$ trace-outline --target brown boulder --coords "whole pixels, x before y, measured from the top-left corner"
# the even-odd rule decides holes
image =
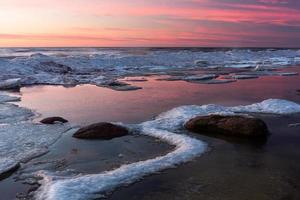
[[[185,124],[185,128],[192,132],[201,133],[211,135],[223,135],[227,136],[246,137],[250,138],[257,137],[262,137],[267,136],[269,132],[266,124],[261,119],[239,116],[229,116],[213,115],[208,116],[200,116],[192,119]]]
[[[129,132],[126,128],[119,125],[117,125],[105,122],[101,122],[101,123],[92,124],[79,129],[76,133],[73,134],[73,137],[83,139],[102,139],[107,140],[127,135]]]
[[[69,121],[61,117],[49,117],[47,118],[46,118],[40,121],[41,123],[46,124],[54,124],[58,122],[65,123],[66,123]]]

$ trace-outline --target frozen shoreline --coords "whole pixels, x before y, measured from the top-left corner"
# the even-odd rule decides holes
[[[176,146],[175,150],[164,156],[123,166],[118,169],[98,174],[91,174],[72,176],[61,176],[52,172],[38,172],[37,175],[44,178],[41,183],[42,187],[36,192],[36,198],[45,199],[62,199],[66,196],[71,196],[77,199],[83,199],[91,197],[96,192],[104,193],[122,185],[131,183],[138,180],[144,176],[164,169],[169,168],[190,160],[202,154],[206,148],[206,144],[196,139],[173,132],[179,129],[186,121],[195,116],[202,115],[207,115],[216,113],[229,115],[252,112],[257,113],[287,114],[300,112],[300,105],[289,101],[272,99],[259,103],[246,106],[226,107],[217,105],[189,106],[183,106],[175,108],[167,112],[160,114],[157,118],[152,121],[148,121],[134,126],[139,130],[141,134],[157,138],[170,144]],[[19,97],[9,97],[4,94],[2,96],[3,101],[0,105],[5,108],[5,114],[10,113],[11,118],[6,118],[5,125],[1,126],[0,132],[2,140],[1,143],[1,150],[6,156],[2,164],[4,172],[16,166],[19,162],[26,161],[48,151],[47,147],[57,140],[63,132],[67,131],[71,127],[63,125],[52,125],[50,126],[33,124],[29,120],[34,114],[24,108],[13,106],[5,101],[9,99],[14,100]],[[78,190],[78,180],[81,184],[83,190]],[[73,185],[78,193],[73,192]],[[17,135],[11,133],[18,133]]]
[[[34,122],[30,121],[34,118],[35,114],[34,112],[28,109],[20,107],[8,102],[14,102],[19,100],[19,97],[11,96],[7,93],[0,93],[0,159],[0,176],[11,170],[16,168],[22,163],[44,154],[48,151],[48,147],[52,144],[65,132],[71,128],[70,126],[66,125],[61,125],[59,124],[52,126],[32,123]]]
[[[8,58],[0,57],[0,68],[3,72],[0,76],[0,85],[7,87],[44,84],[63,85],[73,85],[85,83],[99,85],[105,85],[127,74],[135,74],[160,73],[167,74],[171,71],[207,69],[216,65],[224,69],[230,67],[249,70],[256,75],[282,75],[272,71],[268,71],[269,67],[277,69],[294,64],[299,64],[299,50],[282,50],[257,52],[246,50],[231,50],[233,51],[203,52],[178,51],[172,52],[148,52],[144,55],[134,55],[117,51],[103,52],[99,56],[99,52],[93,53],[79,54],[75,52],[45,53],[36,53]],[[290,101],[271,99],[259,103],[246,106],[227,107],[216,105],[190,106],[181,106],[159,115],[155,120],[146,122],[136,125],[143,135],[154,137],[176,146],[175,150],[164,156],[123,166],[118,169],[98,174],[88,174],[73,176],[60,176],[52,172],[38,172],[37,175],[44,178],[41,182],[42,186],[36,193],[36,199],[63,199],[71,196],[75,199],[85,199],[91,197],[96,193],[104,193],[120,186],[129,184],[145,176],[193,159],[203,153],[206,148],[206,144],[198,140],[185,135],[173,133],[189,119],[198,115],[220,114],[257,113],[286,114],[300,112],[300,106]],[[63,133],[70,129],[70,125],[45,125],[35,124],[30,120],[36,115],[31,110],[7,103],[20,100],[18,96],[11,96],[7,93],[0,93],[0,133],[1,137],[0,144],[0,175],[16,167],[21,163],[48,152],[48,147],[59,139]],[[197,76],[190,74],[180,79],[191,81],[206,79],[215,75],[203,75]],[[263,64],[267,71],[253,71],[256,64]],[[82,189],[77,189],[80,181]],[[281,74],[285,76],[294,74]],[[218,58],[217,61],[211,58]]]
[[[201,50],[196,51],[192,50],[146,50],[141,54],[132,53],[128,50],[116,49],[97,49],[93,48],[79,49],[66,48],[56,49],[1,49],[0,54],[0,88],[2,82],[12,79],[18,79],[20,86],[44,84],[63,85],[91,84],[98,85],[105,85],[116,79],[126,75],[137,74],[143,75],[152,74],[168,74],[168,72],[184,70],[192,71],[211,68],[229,68],[254,70],[259,65],[259,70],[270,69],[276,69],[288,66],[300,64],[300,50],[294,49],[266,49],[257,51],[249,49],[235,49],[207,51]]]
[[[43,171],[37,172],[37,176],[42,177],[41,186],[36,193],[36,199],[56,200],[69,198],[81,200],[82,199],[91,199],[96,197],[100,197],[106,193],[111,191],[118,187],[132,183],[147,175],[169,168],[171,168],[181,163],[189,161],[203,153],[206,149],[206,144],[198,140],[191,137],[173,132],[181,127],[188,120],[195,116],[215,114],[228,115],[234,115],[242,113],[258,113],[283,114],[300,113],[300,105],[289,101],[276,99],[270,99],[262,102],[246,106],[226,107],[217,105],[189,106],[184,106],[173,109],[160,115],[152,121],[145,122],[138,125],[141,134],[157,138],[172,145],[175,145],[175,149],[171,152],[165,155],[144,161],[121,166],[121,167],[111,171],[107,171],[99,174],[91,174],[72,176],[61,176],[52,172]]]

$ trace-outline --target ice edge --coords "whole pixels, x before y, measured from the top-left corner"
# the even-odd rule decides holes
[[[170,168],[182,163],[189,161],[205,152],[207,145],[201,141],[183,134],[177,134],[167,130],[181,125],[194,116],[199,115],[208,115],[214,113],[232,115],[242,112],[268,113],[279,114],[288,114],[300,112],[300,105],[286,100],[276,99],[269,99],[262,102],[246,106],[226,107],[215,105],[191,106],[183,106],[173,109],[158,116],[155,120],[146,122],[139,125],[141,128],[141,134],[157,138],[163,141],[175,146],[174,151],[159,157],[122,166],[116,169],[98,174],[79,175],[76,177],[60,177],[51,175],[49,172],[41,171],[37,174],[42,177],[41,186],[37,192],[35,198],[39,200],[59,200],[71,198],[75,200],[88,199],[98,197],[102,194],[113,190],[120,186],[130,184],[140,179],[145,176],[165,169]]]

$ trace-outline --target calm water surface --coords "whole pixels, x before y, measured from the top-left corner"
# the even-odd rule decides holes
[[[210,200],[223,199],[250,199],[269,200],[300,199],[300,127],[289,128],[287,124],[300,122],[300,115],[280,116],[259,115],[270,128],[272,135],[265,142],[250,144],[244,141],[236,140],[226,140],[187,133],[208,143],[211,149],[204,155],[189,163],[182,165],[175,169],[166,170],[158,174],[147,177],[141,181],[127,187],[122,187],[109,195],[108,199],[117,200],[121,199],[130,200],[182,199],[191,200],[201,199]],[[254,103],[270,98],[279,98],[291,100],[300,103],[300,97],[296,92],[300,87],[300,81],[299,76],[283,77],[277,76],[275,77],[262,77],[258,79],[244,80],[229,84],[211,85],[189,83],[181,81],[157,81],[157,77],[146,77],[148,82],[130,82],[135,85],[143,87],[142,90],[123,92],[115,91],[90,85],[83,85],[70,88],[59,86],[39,86],[22,88],[22,101],[18,104],[35,110],[41,114],[40,118],[51,116],[63,116],[72,123],[82,125],[103,121],[116,121],[126,123],[137,123],[149,120],[162,112],[181,105],[197,104],[197,105],[213,103],[229,106]],[[70,168],[85,173],[96,173],[116,167],[122,164],[143,160],[169,152],[172,147],[149,138],[131,136],[120,138],[110,141],[83,141],[72,138],[70,133],[63,136],[61,140],[51,147],[50,153],[28,163],[29,167],[37,163],[42,163],[42,167],[50,169],[61,170]],[[31,187],[17,182],[16,184],[13,176],[0,182],[0,187],[8,191],[4,194],[5,200],[14,199],[16,193],[27,191]]]

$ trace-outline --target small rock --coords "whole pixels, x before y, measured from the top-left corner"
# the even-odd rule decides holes
[[[114,81],[110,82],[104,85],[104,86],[117,91],[129,91],[142,89],[142,87],[134,86],[130,85],[130,84],[118,81]]]
[[[47,118],[46,118],[40,121],[41,123],[46,124],[54,124],[58,122],[62,123],[66,123],[69,121],[61,117],[49,117]]]
[[[129,85],[125,86],[117,87],[112,87],[111,89],[118,91],[130,91],[142,89],[142,87],[135,86]]]
[[[98,123],[86,126],[87,127],[80,128],[77,132],[73,134],[73,137],[83,139],[100,139],[107,140],[112,139],[117,137],[121,137],[126,135],[130,132],[126,128],[122,126],[109,123],[105,122],[100,122],[102,123]]]
[[[107,82],[107,86],[114,87],[121,87],[129,85],[129,84],[123,82],[117,81],[113,81],[108,83]]]
[[[185,124],[185,128],[193,132],[214,135],[223,135],[227,136],[246,137],[250,138],[257,137],[267,136],[269,132],[266,124],[260,119],[256,118],[252,118],[240,116],[229,116],[213,115],[208,116],[200,116],[192,119]]]

